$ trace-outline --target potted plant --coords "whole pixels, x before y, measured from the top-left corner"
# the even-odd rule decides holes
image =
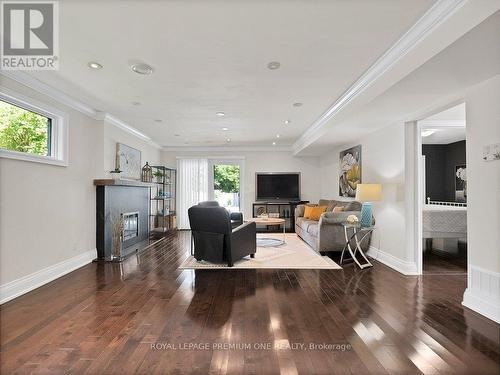
[[[116,180],[120,179],[120,173],[122,173],[122,172],[118,167],[114,169],[115,170],[110,171],[110,174],[112,178]]]
[[[153,176],[156,178],[157,182],[160,182],[160,184],[163,180],[163,176],[164,176],[162,171],[158,170],[154,172],[153,171]]]

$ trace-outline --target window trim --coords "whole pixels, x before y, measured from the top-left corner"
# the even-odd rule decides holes
[[[38,114],[51,119],[50,134],[50,148],[51,156],[38,155],[22,152],[3,149],[0,149],[0,158],[5,158],[25,161],[42,163],[60,166],[68,166],[68,150],[69,136],[68,128],[69,118],[67,114],[44,103],[13,91],[0,85],[0,100],[21,108]]]

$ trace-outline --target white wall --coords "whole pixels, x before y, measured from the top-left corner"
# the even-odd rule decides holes
[[[482,160],[483,146],[494,143],[500,143],[500,75],[496,77],[470,89],[466,94],[467,150],[468,200],[468,233],[469,263],[496,272],[500,272],[500,161],[486,162]]]
[[[500,324],[500,161],[482,161],[483,146],[500,142],[500,75],[489,80],[471,88],[466,92],[467,150],[468,204],[467,230],[468,234],[468,284],[464,296],[463,304],[495,321]]]
[[[245,217],[252,217],[252,203],[255,202],[255,172],[301,172],[301,198],[313,202],[317,202],[320,196],[319,171],[319,160],[315,157],[294,157],[291,152],[279,151],[253,151],[241,152],[235,151],[213,152],[180,151],[178,152],[162,152],[162,160],[164,165],[176,167],[176,157],[206,157],[219,158],[239,156],[244,157],[245,161],[245,170],[243,187],[244,213]]]
[[[329,153],[320,158],[321,197],[328,199],[346,199],[339,196],[338,190],[339,164],[339,152],[356,145],[361,144],[362,148],[362,183],[378,183],[382,184],[383,199],[378,202],[373,202],[373,210],[377,228],[373,236],[372,245],[384,252],[386,257],[395,257],[403,264],[408,261],[405,250],[405,229],[404,184],[405,151],[404,146],[404,124],[398,123],[387,127],[361,138],[355,142],[334,149]],[[408,273],[408,269],[399,269]]]
[[[95,215],[95,189],[92,179],[108,177],[109,170],[114,169],[116,142],[121,142],[141,150],[143,162],[160,163],[160,151],[128,133],[111,125],[90,117],[63,105],[47,96],[37,92],[1,75],[1,86],[46,104],[69,115],[69,165],[64,167],[32,162],[0,158],[0,300],[4,300],[8,297],[26,291],[89,261],[95,256]]]
[[[35,99],[69,114],[69,166],[63,167],[38,163],[0,158],[0,284],[2,285],[95,248],[95,189],[91,180],[102,173],[103,141],[102,121],[95,120],[64,106],[45,96],[35,92],[2,76],[1,84],[21,94]]]

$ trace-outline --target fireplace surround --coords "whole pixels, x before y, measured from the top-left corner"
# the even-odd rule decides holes
[[[98,256],[98,260],[103,260],[107,261],[112,260],[112,221],[117,217],[123,220],[121,252],[120,260],[131,254],[141,250],[149,246],[149,188],[152,184],[135,181],[106,179],[104,180],[94,180],[94,185],[96,185],[96,245]]]

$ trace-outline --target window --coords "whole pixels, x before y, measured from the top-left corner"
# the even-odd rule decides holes
[[[33,100],[0,88],[0,157],[29,161],[40,162],[58,165],[67,165],[67,137],[65,116],[57,111],[50,108]]]
[[[49,118],[0,100],[0,148],[12,151],[15,151],[45,156],[50,156],[51,148],[51,118]]]

